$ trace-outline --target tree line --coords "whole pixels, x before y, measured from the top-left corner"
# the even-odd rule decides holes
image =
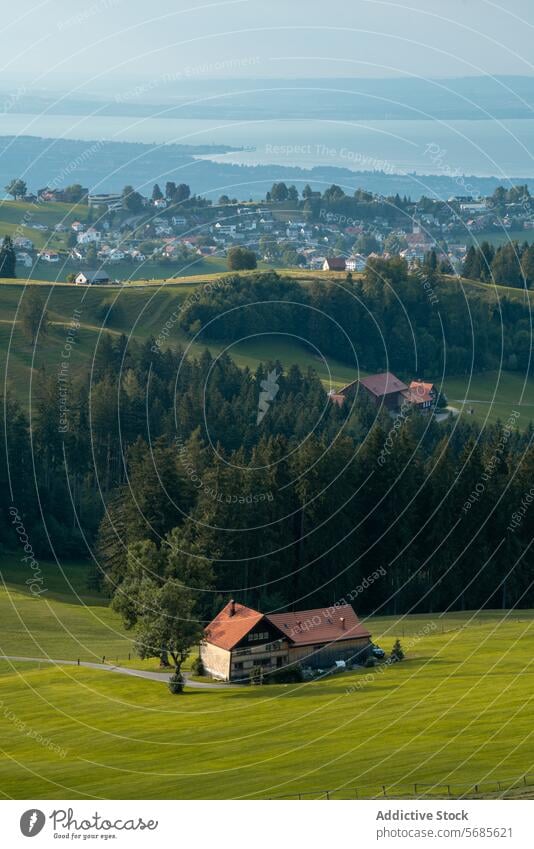
[[[458,375],[495,368],[518,369],[526,373],[532,368],[529,307],[505,297],[493,303],[475,289],[466,290],[459,281],[444,279],[430,265],[411,273],[403,259],[383,260],[379,258],[369,262],[364,277],[337,282],[317,280],[305,285],[289,277],[269,272],[247,277],[234,276],[225,287],[203,292],[180,312],[180,325],[185,332],[198,335],[199,340],[233,342],[255,333],[288,333],[309,342],[317,350],[349,365],[369,371],[392,370],[404,378],[423,377],[435,378],[439,374]]]
[[[463,266],[463,276],[469,279],[479,280],[488,283],[495,283],[517,288],[530,289],[534,288],[534,244],[525,243],[521,244],[515,241],[496,247],[484,240],[479,247],[472,246],[468,249]]]
[[[309,608],[350,598],[359,612],[396,613],[532,605],[532,558],[528,546],[533,531],[534,511],[525,510],[519,522],[512,519],[531,487],[534,468],[533,431],[498,424],[479,432],[475,424],[458,421],[439,424],[414,412],[395,424],[363,398],[343,409],[327,402],[324,388],[314,372],[272,361],[254,371],[238,368],[227,355],[215,359],[207,352],[192,360],[180,351],[155,353],[152,346],[104,336],[95,356],[93,379],[69,388],[69,430],[59,432],[57,377],[40,373],[30,419],[15,399],[6,397],[5,435],[0,456],[1,537],[5,548],[16,551],[17,541],[7,513],[12,505],[19,511],[37,557],[91,557],[90,584],[108,593],[147,651],[164,644],[179,661],[183,632],[162,636],[173,618],[209,620],[230,596],[264,610]],[[274,373],[278,390],[258,425],[259,395]],[[380,565],[386,574],[360,592],[366,580]]]

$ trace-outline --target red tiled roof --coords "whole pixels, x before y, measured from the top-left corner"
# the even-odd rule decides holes
[[[418,380],[412,380],[409,388],[415,390],[416,392],[420,391],[428,392],[426,393],[431,393],[435,388],[434,384],[430,382],[426,382]]]
[[[266,615],[266,619],[272,623],[296,645],[307,645],[319,643],[327,643],[363,637],[371,637],[370,633],[360,622],[351,605],[339,605],[332,613],[330,608],[321,608],[317,609]]]
[[[435,389],[433,384],[431,383],[420,381],[411,381],[409,389],[402,394],[412,403],[415,404],[426,404],[434,402],[433,392]]]
[[[406,385],[394,375],[388,372],[372,375],[360,379],[360,384],[370,392],[377,397],[381,397],[388,394],[402,392],[408,389]]]
[[[409,389],[402,393],[404,398],[411,404],[418,405],[422,405],[433,402],[433,397],[429,393],[416,391],[411,389]]]
[[[236,646],[250,630],[264,618],[262,613],[235,602],[229,602],[220,612],[204,631],[207,641],[221,648],[229,650]],[[232,604],[234,604],[235,613],[230,615]]]

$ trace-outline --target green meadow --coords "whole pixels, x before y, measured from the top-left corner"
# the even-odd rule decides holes
[[[533,701],[534,691],[534,611],[485,611],[476,614],[462,613],[370,618],[367,622],[375,640],[388,652],[398,636],[407,654],[403,663],[344,673],[306,684],[227,688],[223,685],[209,692],[189,687],[182,696],[172,696],[164,683],[74,667],[0,660],[0,787],[7,798],[266,798],[302,793],[318,796],[331,789],[343,798],[389,796],[421,794],[456,795],[482,794],[529,792],[521,778],[531,770],[534,756]],[[131,645],[116,616],[107,607],[105,598],[88,594],[85,585],[86,567],[80,564],[42,565],[47,592],[40,598],[29,597],[17,554],[0,560],[1,588],[2,655],[98,660],[103,653],[125,657]]]
[[[124,662],[133,652],[131,638],[124,631],[120,619],[109,607],[107,597],[91,594],[87,589],[88,563],[41,564],[44,591],[40,597],[33,597],[24,581],[28,578],[20,555],[4,555],[0,561],[0,654],[72,660],[100,662],[104,656],[115,662],[118,657]]]

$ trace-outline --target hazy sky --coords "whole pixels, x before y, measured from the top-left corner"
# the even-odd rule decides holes
[[[204,0],[81,0],[16,0],[2,20],[1,80],[10,82],[24,80],[46,88],[54,83],[74,87],[83,82],[87,91],[124,80],[156,79],[164,75],[207,77],[345,76],[384,77],[411,74],[427,77],[484,74],[534,74],[534,0],[453,0],[238,0],[211,3]]]

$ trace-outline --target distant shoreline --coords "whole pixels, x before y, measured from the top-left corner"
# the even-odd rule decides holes
[[[294,183],[300,191],[308,183],[315,189],[322,189],[333,183],[341,185],[347,194],[359,188],[386,196],[407,194],[416,200],[423,195],[445,200],[453,194],[490,196],[498,185],[526,184],[534,191],[534,176],[483,176],[452,171],[446,157],[447,149],[443,148],[443,161],[439,161],[436,173],[424,173],[418,170],[400,171],[375,169],[372,163],[392,166],[383,155],[370,156],[364,148],[349,149],[342,138],[338,148],[327,149],[322,162],[311,161],[303,166],[288,161],[242,164],[229,162],[231,156],[261,158],[267,149],[244,142],[240,147],[223,143],[209,144],[191,140],[186,144],[173,142],[152,144],[128,141],[99,141],[11,134],[0,136],[0,186],[4,186],[14,177],[22,177],[32,192],[47,185],[63,186],[77,182],[97,192],[120,191],[128,183],[146,194],[156,182],[163,185],[168,179],[189,184],[192,191],[215,200],[223,194],[242,199],[262,199],[275,181]],[[369,167],[359,170],[346,167],[351,162],[360,161]],[[274,141],[268,143],[276,151],[279,146]],[[430,172],[432,161],[430,157],[428,163]]]

